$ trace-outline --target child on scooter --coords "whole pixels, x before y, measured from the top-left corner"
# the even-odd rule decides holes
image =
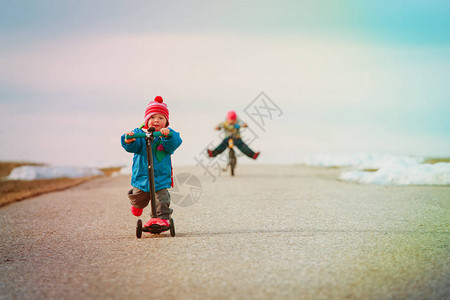
[[[234,144],[247,156],[256,160],[260,153],[261,152],[255,152],[248,147],[241,138],[240,133],[240,127],[248,127],[246,123],[244,123],[237,118],[235,111],[230,111],[227,113],[227,117],[225,121],[220,123],[215,129],[218,130],[224,129],[226,138],[213,150],[207,149],[209,157],[214,157],[223,152],[227,147],[229,138],[233,137]]]
[[[182,141],[179,133],[168,127],[169,123],[169,111],[161,96],[157,96],[154,101],[150,101],[145,112],[144,122],[142,126],[121,136],[121,142],[122,146],[127,152],[134,153],[133,160],[131,185],[132,189],[127,193],[131,204],[131,211],[134,216],[140,216],[144,208],[150,203],[150,196],[147,159],[146,144],[145,139],[141,139],[131,138],[125,139],[125,135],[134,135],[134,133],[139,133],[146,132],[148,128],[154,127],[156,132],[160,131],[163,136],[155,138],[152,144],[154,177],[156,196],[156,206],[157,218],[152,218],[143,226],[147,227],[153,224],[158,224],[162,226],[169,226],[169,222],[173,209],[170,208],[170,195],[168,190],[173,184],[172,175],[171,154],[181,145]],[[173,133],[168,137],[170,132]]]

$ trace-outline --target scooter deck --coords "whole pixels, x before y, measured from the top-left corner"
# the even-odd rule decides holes
[[[162,232],[170,230],[170,226],[162,226],[158,224],[153,224],[151,225],[146,227],[142,227],[142,231],[144,232],[148,232],[154,234],[158,234]]]

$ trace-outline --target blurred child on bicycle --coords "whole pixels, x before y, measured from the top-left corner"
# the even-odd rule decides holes
[[[221,143],[213,150],[207,149],[209,157],[214,157],[223,152],[227,147],[229,138],[233,138],[234,144],[247,156],[253,159],[257,159],[260,153],[261,152],[255,152],[247,146],[243,140],[241,139],[240,130],[241,127],[248,127],[247,124],[238,119],[235,111],[229,111],[225,121],[218,124],[215,129],[218,130],[224,129],[225,133],[225,137]]]

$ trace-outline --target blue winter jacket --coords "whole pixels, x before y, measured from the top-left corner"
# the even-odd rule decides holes
[[[156,137],[152,143],[155,184],[155,191],[171,187],[172,183],[172,175],[171,154],[181,145],[182,141],[179,133],[170,128],[172,136],[170,137]],[[124,142],[125,138],[125,134],[121,136],[121,142],[122,146],[127,152],[134,153],[132,171],[131,185],[134,187],[146,192],[150,192],[149,187],[148,169],[146,149],[146,142],[144,138],[137,138],[134,142],[127,144]],[[156,156],[156,151],[165,151],[162,160],[160,154],[158,160]],[[136,127],[132,132],[139,133],[144,132],[144,131]],[[156,150],[156,145],[161,144],[157,147],[161,150]]]

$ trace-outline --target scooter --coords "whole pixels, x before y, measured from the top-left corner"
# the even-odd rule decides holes
[[[155,127],[150,127],[146,133],[136,133],[133,135],[126,135],[124,139],[139,138],[145,138],[146,142],[146,150],[147,154],[148,168],[149,185],[151,200],[150,198],[151,208],[151,218],[157,218],[156,207],[156,202],[155,187],[154,176],[153,159],[152,148],[151,144],[155,138],[163,135],[159,132],[155,132]],[[142,225],[142,220],[138,218],[136,229],[136,237],[141,238],[143,232],[148,232],[152,234],[159,234],[162,232],[170,230],[170,234],[173,238],[175,235],[175,228],[173,219],[171,218],[169,221],[169,226],[165,226],[158,224],[153,224],[146,227]],[[170,137],[171,133],[167,136]]]

